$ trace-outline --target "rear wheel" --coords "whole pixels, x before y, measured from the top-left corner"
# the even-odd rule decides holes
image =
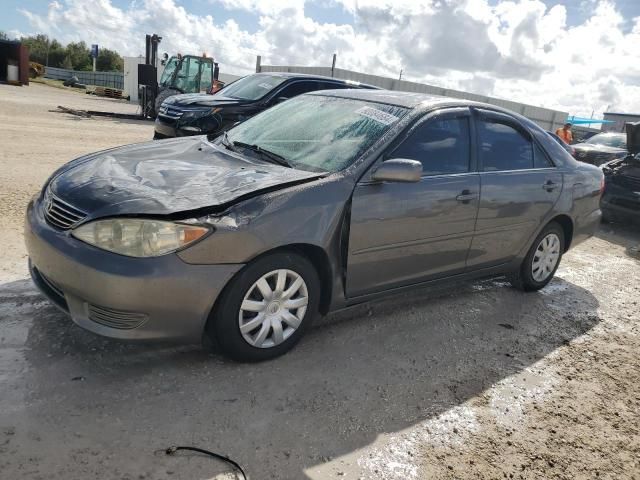
[[[309,260],[295,253],[279,252],[259,259],[249,264],[230,281],[222,295],[214,312],[207,325],[207,333],[214,346],[227,356],[237,361],[260,361],[276,357],[285,353],[297,343],[309,326],[317,313],[320,295],[320,283],[317,272]]]
[[[524,291],[535,291],[540,289],[547,285],[553,277],[560,263],[564,249],[565,242],[563,230],[559,224],[552,222],[545,227],[533,243],[530,249],[518,270],[508,275],[508,279],[513,286]]]

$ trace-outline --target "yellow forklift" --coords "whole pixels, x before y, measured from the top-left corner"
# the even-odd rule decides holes
[[[157,55],[158,45],[163,39],[156,34],[146,36],[146,53],[145,64],[138,65],[138,80],[140,92],[140,100],[143,117],[155,118],[158,110],[164,100],[173,95],[188,93],[215,93],[220,87],[218,79],[219,73],[218,63],[204,54],[202,56],[178,54],[170,57],[165,53],[160,63],[165,67],[159,82],[157,80]]]

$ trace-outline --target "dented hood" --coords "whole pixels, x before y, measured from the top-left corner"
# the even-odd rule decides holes
[[[236,154],[208,142],[205,137],[189,137],[177,139],[151,142],[117,148],[71,162],[55,174],[49,185],[50,191],[62,200],[79,209],[88,213],[88,219],[116,215],[167,215],[184,211],[223,206],[249,195],[310,180],[322,176],[317,173],[283,167]]]

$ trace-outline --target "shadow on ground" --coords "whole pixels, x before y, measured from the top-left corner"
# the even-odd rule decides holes
[[[627,254],[633,258],[640,259],[640,224],[633,223],[630,221],[616,221],[608,223],[602,223],[596,234],[596,237],[624,247]]]
[[[157,451],[171,445],[194,445],[227,454],[243,464],[252,479],[301,479],[307,469],[371,444],[380,434],[402,430],[451,409],[506,377],[515,374],[592,328],[598,322],[597,301],[588,291],[557,278],[544,291],[526,295],[497,280],[459,285],[437,292],[420,291],[357,307],[319,321],[295,350],[274,361],[251,365],[232,363],[193,347],[135,345],[110,341],[81,330],[39,296],[27,280],[0,286],[0,352],[5,366],[0,370],[0,389],[10,388],[13,393],[0,402],[0,439],[0,469],[14,478],[149,478],[210,479],[227,467],[203,456],[166,457]],[[2,429],[13,432],[3,444]]]

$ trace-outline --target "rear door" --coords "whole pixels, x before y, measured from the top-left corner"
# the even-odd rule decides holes
[[[548,215],[558,199],[563,186],[563,177],[526,128],[511,116],[486,110],[474,109],[474,117],[477,135],[477,151],[480,174],[480,201],[475,233],[467,262],[469,269],[488,267],[507,262],[516,256]]]
[[[462,272],[471,242],[478,208],[479,190],[479,178],[470,148],[471,126],[469,109],[464,108],[445,110],[430,116],[416,125],[385,155],[384,159],[401,158],[417,160],[423,164],[423,175],[421,181],[414,183],[371,182],[367,174],[355,188],[352,200],[347,276],[347,296],[352,297]]]

